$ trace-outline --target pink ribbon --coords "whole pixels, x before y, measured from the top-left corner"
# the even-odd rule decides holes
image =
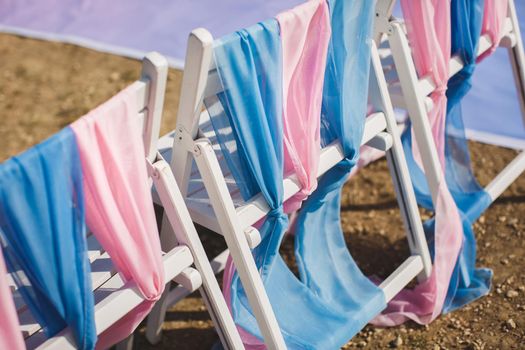
[[[400,324],[410,319],[421,324],[428,324],[440,314],[444,303],[449,284],[462,244],[462,225],[458,210],[445,182],[444,171],[444,146],[445,138],[444,131],[447,99],[445,94],[449,73],[448,67],[451,54],[450,9],[450,1],[436,0],[424,0],[418,1],[402,0],[401,4],[407,26],[409,39],[413,50],[413,56],[419,77],[430,75],[438,88],[430,95],[434,103],[433,108],[428,114],[434,140],[443,170],[441,177],[443,182],[439,185],[435,209],[435,252],[433,269],[430,277],[425,281],[412,290],[406,289],[400,292],[388,305],[387,309],[372,321],[373,325],[392,326]],[[418,155],[416,141],[413,146]]]
[[[484,7],[484,13],[482,25],[482,34],[486,34],[490,37],[492,44],[491,48],[478,57],[477,61],[480,62],[486,57],[492,54],[497,48],[503,36],[505,19],[507,18],[508,8],[508,0],[485,0]]]
[[[106,348],[130,335],[149,312],[164,290],[164,274],[161,249],[152,200],[142,136],[142,122],[139,117],[135,94],[128,88],[71,125],[77,140],[83,171],[83,185],[85,196],[87,225],[110,256],[113,263],[124,281],[135,285],[146,300],[98,337],[97,348]]]
[[[13,297],[10,290],[7,279],[7,273],[1,248],[0,251],[0,349],[21,350],[26,348],[23,340],[16,309],[13,301]]]

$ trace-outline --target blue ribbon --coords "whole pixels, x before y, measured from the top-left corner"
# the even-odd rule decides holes
[[[215,43],[214,51],[217,68],[224,91],[215,98],[208,98],[205,102],[225,158],[245,200],[261,191],[271,209],[260,229],[262,243],[252,252],[288,348],[295,349],[332,349],[341,347],[371,319],[386,306],[384,294],[360,272],[346,248],[339,218],[341,189],[356,161],[364,127],[370,59],[369,41],[375,2],[330,0],[334,36],[332,40],[327,68],[323,113],[324,138],[327,143],[339,138],[345,152],[345,159],[323,176],[317,189],[303,206],[297,226],[296,249],[301,280],[294,276],[278,253],[289,220],[283,211],[283,186],[282,65],[278,23],[274,20],[269,20],[231,35]],[[232,279],[231,299],[235,322],[261,340],[261,335],[238,276],[236,273]],[[329,141],[327,134],[334,135]]]
[[[90,268],[87,253],[81,166],[76,142],[72,130],[67,128],[40,144],[13,158],[0,165],[0,236],[7,265],[17,284],[20,292],[36,321],[42,326],[48,337],[54,336],[68,325],[72,330],[79,349],[94,349],[97,338],[94,321],[94,305],[91,285]]]

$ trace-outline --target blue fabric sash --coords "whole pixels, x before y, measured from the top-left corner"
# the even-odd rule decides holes
[[[336,140],[341,143],[346,158],[322,176],[316,190],[304,203],[298,216],[295,237],[295,252],[301,279],[310,289],[352,317],[351,328],[353,335],[387,306],[382,290],[377,287],[361,272],[348,251],[340,223],[341,190],[358,159],[360,146],[363,134],[366,114],[370,65],[370,40],[376,1],[358,1],[336,0],[329,1],[331,14],[332,34],[326,69],[321,121],[322,129],[322,142],[325,146]]]
[[[245,199],[261,191],[271,209],[260,229],[262,243],[252,252],[287,345],[291,349],[335,349],[343,345],[387,305],[382,291],[361,274],[346,248],[339,222],[340,190],[357,158],[365,117],[370,51],[368,46],[375,2],[339,0],[330,2],[334,28],[327,77],[325,110],[323,116],[326,126],[326,134],[334,135],[327,143],[340,138],[347,158],[325,175],[300,216],[297,240],[301,280],[294,276],[278,253],[289,220],[283,211],[283,156],[281,51],[278,25],[275,20],[269,20],[252,27],[239,31],[216,42],[214,52],[217,68],[224,92],[205,101],[226,160]],[[231,301],[235,322],[256,337],[262,338],[238,275],[232,279]]]
[[[488,269],[476,269],[475,265],[476,257],[476,242],[472,226],[473,222],[486,210],[491,203],[490,197],[478,183],[472,172],[468,147],[465,135],[461,109],[461,101],[471,88],[471,78],[476,65],[477,49],[482,26],[484,0],[451,0],[451,10],[452,54],[460,56],[465,64],[462,70],[453,76],[448,83],[447,96],[448,100],[445,133],[445,176],[448,187],[458,207],[462,218],[464,239],[463,246],[451,279],[444,306],[443,312],[450,312],[481,297],[489,292],[492,276],[492,271]],[[412,144],[410,128],[403,135],[403,143],[418,203],[429,210],[433,210],[432,200],[424,174],[415,161],[411,152]],[[425,229],[432,253],[433,251],[434,218],[425,223]]]
[[[87,253],[81,166],[74,134],[70,128],[66,128],[49,139],[0,165],[0,236],[7,265],[14,278],[25,301],[34,316],[49,337],[55,335],[67,326],[71,327],[79,349],[93,349],[97,339],[94,321],[94,306],[90,274],[90,267]]]

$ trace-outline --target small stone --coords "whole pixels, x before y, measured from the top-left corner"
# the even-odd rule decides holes
[[[507,218],[504,216],[499,216],[498,219],[499,222],[506,222]]]
[[[502,265],[507,265],[509,264],[509,260],[505,258],[506,259],[503,259],[500,261]]]
[[[525,290],[525,286],[523,285],[522,285],[518,287],[518,290],[522,292],[524,292]]]
[[[366,341],[360,341],[357,343],[357,347],[359,348],[363,348],[366,347],[367,343]]]
[[[110,81],[114,82],[120,79],[120,74],[117,72],[112,72],[109,77],[110,79]]]
[[[503,292],[501,288],[497,288],[496,291],[497,294],[502,294]],[[481,306],[480,304],[480,308],[481,310]]]
[[[485,217],[483,216],[482,215],[479,219],[479,223],[482,224],[486,223],[485,222]]]
[[[509,298],[514,298],[518,296],[520,294],[517,291],[513,290],[509,290],[508,292],[507,290],[506,297]]]
[[[485,248],[487,248],[491,246],[491,243],[490,242],[486,242],[484,245]]]
[[[390,342],[390,347],[393,348],[397,348],[403,345],[403,341],[401,337],[398,335],[394,340]]]
[[[515,329],[517,326],[514,320],[512,319],[508,319],[505,323],[505,324],[508,328]]]
[[[434,350],[440,350],[441,348],[438,344],[434,344],[433,349]]]

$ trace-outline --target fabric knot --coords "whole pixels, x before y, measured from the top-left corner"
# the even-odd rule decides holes
[[[284,214],[284,212],[282,206],[279,207],[275,209],[273,209],[268,212],[267,217],[278,218],[282,217]]]
[[[445,95],[447,90],[447,85],[446,83],[443,85],[438,85],[434,91],[433,94],[441,96]]]

